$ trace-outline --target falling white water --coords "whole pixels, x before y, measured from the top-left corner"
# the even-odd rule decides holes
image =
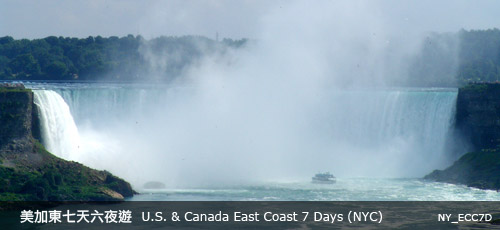
[[[41,123],[41,128],[43,143],[47,150],[56,155],[64,159],[73,160],[77,155],[80,145],[80,139],[77,127],[71,114],[69,107],[61,96],[57,93],[51,90],[34,90],[35,99],[35,103],[38,107]]]

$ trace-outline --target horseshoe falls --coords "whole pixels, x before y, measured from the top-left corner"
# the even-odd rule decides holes
[[[193,88],[116,84],[44,84],[34,83],[28,86],[34,89],[36,102],[41,116],[43,143],[48,150],[60,157],[80,162],[94,168],[107,170],[131,182],[136,189],[144,193],[133,198],[137,200],[487,200],[500,198],[494,192],[418,179],[436,169],[441,169],[451,164],[456,158],[448,149],[455,139],[452,135],[457,93],[456,89],[407,88],[387,89],[340,90],[317,94],[307,104],[296,107],[294,101],[286,101],[287,95],[280,95],[271,100],[249,99],[238,94],[231,97],[201,93]],[[331,187],[310,184],[310,177],[319,171],[329,171],[338,177],[337,183]],[[142,186],[149,181],[161,182],[166,188],[149,190]]]

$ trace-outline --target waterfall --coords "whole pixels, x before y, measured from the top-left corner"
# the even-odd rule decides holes
[[[403,139],[411,139],[420,145],[419,149],[425,149],[421,154],[430,154],[435,157],[442,153],[448,132],[453,125],[457,93],[456,91],[419,91],[397,90],[387,91],[368,91],[338,92],[331,96],[330,100],[334,101],[322,120],[327,120],[335,139],[373,147],[386,145],[396,138]]]
[[[372,161],[372,167],[367,166],[370,170],[374,170],[373,162],[382,162],[376,170],[380,172],[393,167],[397,172],[403,172],[410,176],[421,176],[437,168],[441,168],[448,165],[453,158],[447,152],[447,141],[451,140],[454,119],[457,94],[457,90],[437,90],[406,89],[402,90],[350,91],[336,92],[329,96],[329,105],[318,120],[327,122],[323,124],[323,135],[329,137],[334,144],[334,149],[341,149],[357,156],[351,160],[364,159],[360,164]]]
[[[59,94],[51,90],[34,90],[35,99],[35,103],[37,106],[39,111],[41,123],[42,141],[47,150],[60,157],[65,159],[72,160],[78,152],[80,144],[80,139],[77,127],[74,121],[68,105]]]
[[[108,170],[139,185],[149,180],[163,181],[172,184],[186,182],[195,184],[235,178],[239,180],[263,180],[267,178],[298,178],[311,175],[319,170],[331,171],[338,177],[420,177],[435,169],[445,167],[453,161],[445,147],[452,129],[457,93],[456,89],[428,89],[338,90],[316,95],[314,101],[306,106],[295,107],[291,104],[272,103],[263,107],[251,100],[213,100],[205,95],[200,99],[188,89],[173,89],[130,87],[98,87],[70,86],[44,86],[44,90],[35,90],[35,100],[40,110],[44,143],[48,150],[62,157],[80,162],[95,168]]]

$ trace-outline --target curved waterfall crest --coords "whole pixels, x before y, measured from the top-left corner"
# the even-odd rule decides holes
[[[60,95],[54,91],[50,90],[33,90],[35,96],[34,101],[38,108],[40,116],[42,137],[42,141],[46,149],[52,153],[62,158],[72,161],[78,152],[80,144],[80,139],[77,127],[74,121],[68,105]]]

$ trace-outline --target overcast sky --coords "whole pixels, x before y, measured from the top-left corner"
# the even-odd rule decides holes
[[[258,38],[260,31],[269,15],[279,14],[281,8],[294,3],[290,1],[246,0],[222,0],[218,1],[170,0],[161,1],[153,0],[140,1],[132,0],[17,0],[0,0],[0,36],[10,35],[16,38],[41,38],[52,35],[59,36],[82,37],[101,35],[102,36],[123,36],[129,34],[135,35],[140,34],[147,38],[163,35],[171,36],[190,35],[202,35],[214,38],[217,31],[221,37],[242,38]],[[470,29],[480,29],[500,27],[500,1],[490,0],[480,0],[468,1],[452,0],[440,1],[436,0],[414,1],[349,1],[353,4],[360,4],[369,3],[378,14],[388,27],[430,31],[455,31],[461,28]],[[296,17],[306,17],[313,16],[314,12],[308,12],[304,8],[304,14]],[[315,5],[315,0],[309,3]]]

